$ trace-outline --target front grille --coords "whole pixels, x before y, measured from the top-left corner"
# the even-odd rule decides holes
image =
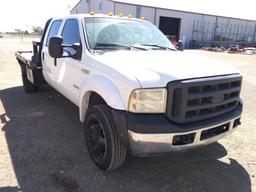
[[[197,121],[218,116],[233,110],[238,106],[239,102],[239,98],[241,89],[242,77],[239,75],[230,75],[226,76],[222,76],[207,78],[194,79],[178,81],[172,82],[167,84],[168,96],[167,113],[167,117],[171,120],[178,123],[185,123]]]

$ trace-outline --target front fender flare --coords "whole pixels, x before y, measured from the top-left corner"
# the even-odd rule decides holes
[[[80,121],[83,122],[84,120],[85,115],[88,108],[89,101],[91,93],[95,92],[96,93],[101,96],[110,107],[116,109],[121,110],[125,110],[126,108],[123,100],[120,93],[116,87],[111,81],[104,77],[99,75],[95,75],[88,77],[82,86],[82,88],[80,94],[79,109]]]

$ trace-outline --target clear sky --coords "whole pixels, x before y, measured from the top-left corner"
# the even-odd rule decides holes
[[[1,0],[0,5],[0,32],[12,31],[16,28],[26,30],[31,30],[32,26],[44,26],[45,22],[51,17],[61,16],[69,14],[69,10],[74,7],[78,0]]]

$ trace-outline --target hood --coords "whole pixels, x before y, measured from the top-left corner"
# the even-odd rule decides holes
[[[165,87],[167,83],[171,81],[184,79],[206,77],[224,75],[238,73],[238,71],[225,63],[207,58],[196,53],[175,51],[114,51],[112,52],[107,52],[101,55],[95,56],[95,59],[99,62],[106,65],[112,69],[128,77],[133,77],[137,79],[142,88],[159,87]]]

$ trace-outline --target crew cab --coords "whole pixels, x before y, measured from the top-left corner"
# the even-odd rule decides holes
[[[53,18],[47,22],[40,42],[33,42],[33,51],[17,51],[16,56],[21,68],[23,84],[26,92],[30,93],[41,90],[48,84],[62,94],[79,108],[80,120],[84,130],[87,148],[92,159],[99,168],[108,171],[120,167],[125,160],[127,153],[142,156],[184,150],[213,143],[237,129],[240,124],[242,109],[242,101],[240,96],[242,77],[238,71],[229,65],[190,52],[177,50],[161,31],[147,20],[121,16],[97,14],[76,14],[63,18]]]

